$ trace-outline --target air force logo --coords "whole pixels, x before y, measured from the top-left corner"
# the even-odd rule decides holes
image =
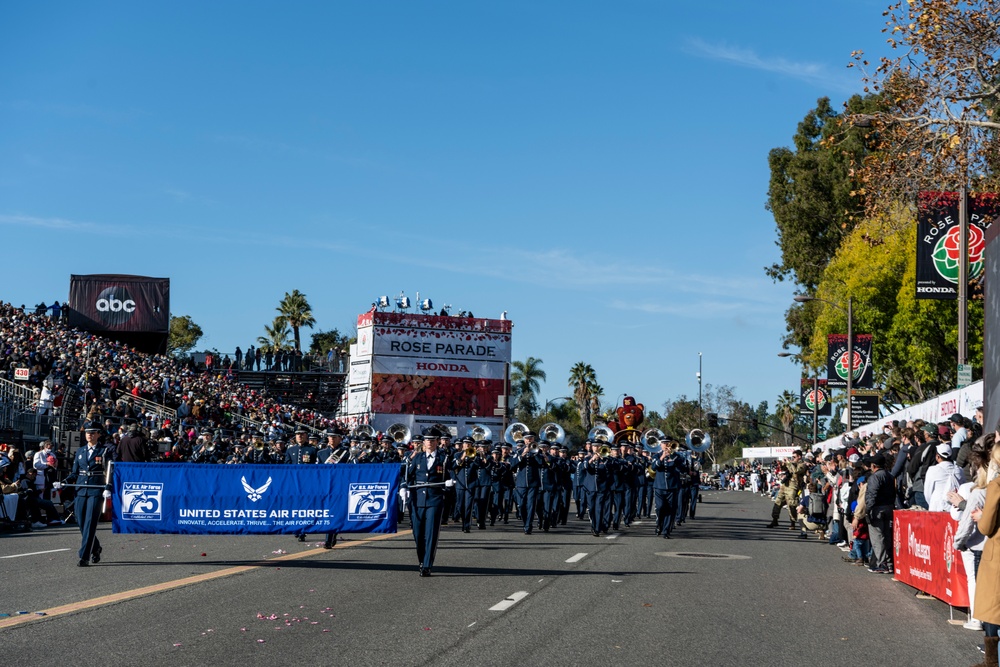
[[[348,498],[348,521],[355,522],[363,522],[383,520],[387,517],[390,483],[350,483]]]
[[[162,503],[163,483],[138,483],[124,482],[122,491],[121,518],[129,520],[158,521],[162,519]]]
[[[257,502],[267,490],[272,482],[272,478],[270,476],[264,485],[256,489],[248,483],[244,475],[241,480],[244,489],[247,493],[248,499],[252,502]]]

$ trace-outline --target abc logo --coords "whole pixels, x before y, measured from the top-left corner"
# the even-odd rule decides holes
[[[130,320],[136,309],[136,304],[125,287],[119,286],[105,288],[98,296],[95,307],[100,318],[107,326],[115,326],[124,324]]]

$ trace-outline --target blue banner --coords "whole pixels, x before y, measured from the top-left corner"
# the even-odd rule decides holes
[[[324,465],[278,465],[163,463],[120,463],[115,465],[113,478],[113,532],[120,533],[220,534],[283,534],[339,532],[394,533],[397,529],[397,497],[401,473],[400,464]]]

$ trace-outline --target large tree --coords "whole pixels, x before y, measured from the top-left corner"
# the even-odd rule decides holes
[[[523,422],[529,421],[538,409],[537,394],[540,390],[541,382],[546,381],[546,372],[541,368],[542,360],[534,357],[529,357],[524,361],[514,361],[511,365],[512,370],[510,377],[512,395],[514,399],[514,410],[516,418]]]
[[[850,127],[864,127],[869,150],[862,160],[856,160],[859,193],[864,196],[870,216],[891,211],[901,202],[914,202],[919,189],[956,191],[968,184],[973,190],[996,191],[1000,157],[1000,0],[910,0],[892,4],[884,14],[886,38],[894,53],[881,59],[872,72],[863,52],[853,52],[854,65],[862,70],[867,91],[880,93],[887,106],[875,112],[847,113],[844,120],[845,134]]]
[[[301,351],[300,332],[300,327],[312,328],[316,323],[311,311],[311,307],[304,294],[295,289],[290,293],[286,292],[277,309],[279,316],[276,320],[281,320],[291,328],[294,340],[294,350]]]
[[[290,346],[290,331],[287,322],[280,317],[276,317],[271,326],[265,325],[265,335],[257,338],[258,346],[264,352],[270,351],[273,352],[280,350],[287,350]]]
[[[170,320],[167,346],[168,353],[176,357],[182,357],[193,349],[203,334],[201,327],[192,320],[189,315],[182,316],[171,316]]]

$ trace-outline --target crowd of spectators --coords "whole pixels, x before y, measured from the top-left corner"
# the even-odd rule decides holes
[[[837,449],[796,452],[793,456],[768,466],[747,460],[724,468],[718,476],[721,488],[757,493],[778,501],[789,487],[796,487],[797,504],[788,508],[789,530],[796,530],[802,540],[813,536],[846,552],[842,561],[877,574],[894,573],[893,512],[899,510],[949,512],[958,523],[953,546],[964,562],[970,602],[976,599],[976,578],[986,537],[978,529],[977,522],[984,506],[987,484],[1000,475],[1000,447],[994,447],[1000,431],[983,433],[983,415],[981,407],[972,420],[955,413],[947,422],[930,423],[919,420],[888,423],[879,434],[861,440],[857,432],[845,433]],[[965,628],[975,630],[984,629],[972,606]]]

